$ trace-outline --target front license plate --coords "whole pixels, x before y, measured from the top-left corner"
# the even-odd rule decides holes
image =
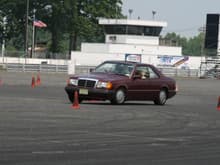
[[[88,95],[88,89],[79,89],[79,94],[84,95]]]

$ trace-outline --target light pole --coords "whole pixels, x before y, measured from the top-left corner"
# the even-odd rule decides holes
[[[4,64],[4,60],[5,46],[5,37],[6,23],[7,19],[5,15],[3,18],[3,33],[2,46],[2,61]]]
[[[201,56],[203,56],[204,50],[204,42],[206,27],[204,26],[200,27],[198,30],[201,34]]]
[[[156,11],[152,11],[152,19],[155,20]]]
[[[200,27],[198,30],[201,34],[201,47],[200,54],[201,52],[200,67],[199,72],[200,76],[205,73],[202,72],[204,72],[203,63],[204,61],[205,63],[205,72],[207,68],[207,63],[206,62],[207,58],[206,60],[206,54],[204,52],[204,43],[205,37],[206,27],[204,26]]]
[[[128,12],[129,10],[129,18],[130,20],[133,12],[133,9],[129,9]]]

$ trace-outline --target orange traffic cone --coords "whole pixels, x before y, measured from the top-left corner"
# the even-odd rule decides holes
[[[35,80],[34,76],[32,76],[32,80],[31,87],[34,88],[35,86]]]
[[[220,95],[218,99],[217,110],[220,111]]]
[[[72,107],[74,109],[79,109],[80,108],[79,103],[78,96],[78,92],[76,90],[74,93],[74,99]]]
[[[36,85],[41,85],[41,83],[40,74],[37,75]]]

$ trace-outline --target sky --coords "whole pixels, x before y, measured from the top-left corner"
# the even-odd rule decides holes
[[[220,14],[220,0],[122,0],[123,4],[122,9],[123,14],[129,16],[129,9],[132,9],[133,11],[131,15],[131,19],[136,19],[139,17],[144,20],[152,20],[153,16],[152,11],[156,11],[155,20],[160,21],[164,21],[168,23],[168,26],[163,29],[162,34],[163,35],[169,32],[174,32],[180,35],[180,36],[189,38],[199,35],[199,27],[205,26],[206,22],[206,15],[209,13]]]

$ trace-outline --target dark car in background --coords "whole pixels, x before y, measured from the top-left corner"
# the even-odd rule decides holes
[[[113,104],[122,104],[126,101],[130,100],[153,101],[157,105],[164,105],[168,99],[172,98],[176,94],[177,90],[176,83],[174,79],[164,76],[157,68],[152,65],[140,63],[131,62],[127,61],[105,61],[94,69],[91,73],[82,75],[74,75],[69,78],[69,82],[65,88],[65,90],[71,102],[75,101],[74,100],[74,94],[76,90],[78,93],[79,102],[82,102],[84,100],[109,100]]]

